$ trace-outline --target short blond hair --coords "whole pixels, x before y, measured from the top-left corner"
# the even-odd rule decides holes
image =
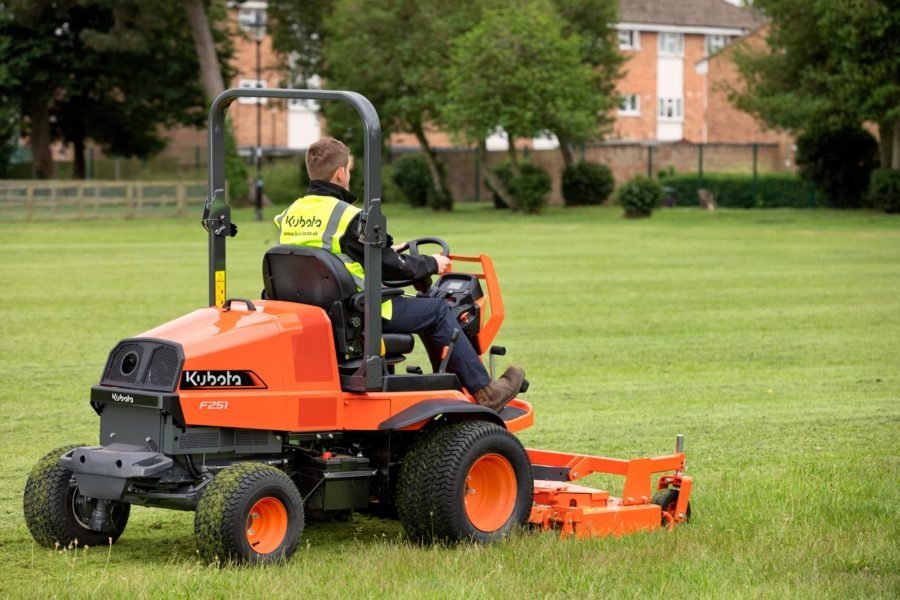
[[[336,138],[325,137],[312,144],[306,152],[305,161],[310,180],[318,180],[331,181],[336,171],[340,168],[348,166],[350,158],[350,152],[347,146]]]

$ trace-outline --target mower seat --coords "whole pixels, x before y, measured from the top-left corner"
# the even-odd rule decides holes
[[[295,302],[317,306],[326,311],[332,323],[339,365],[342,372],[355,370],[358,366],[363,353],[362,334],[363,316],[360,310],[362,297],[352,277],[338,257],[329,251],[316,248],[288,245],[279,245],[267,250],[263,260],[263,276],[265,297],[269,299]],[[385,361],[389,366],[405,359],[404,354],[411,352],[414,346],[414,337],[410,334],[384,334],[382,338]]]

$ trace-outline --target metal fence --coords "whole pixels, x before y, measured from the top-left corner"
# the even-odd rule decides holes
[[[206,197],[207,182],[203,181],[143,182],[139,181],[19,180],[0,180],[0,219],[28,221],[54,219],[138,218],[152,216],[183,216],[195,211],[199,214]]]

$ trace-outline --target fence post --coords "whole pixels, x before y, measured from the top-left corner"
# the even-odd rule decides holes
[[[475,201],[479,203],[481,199],[480,196],[481,166],[480,161],[479,154],[477,149],[474,150],[475,156],[475,175],[474,179],[475,193]]]
[[[652,144],[647,146],[648,150],[647,173],[648,178],[653,178],[653,148]]]
[[[698,188],[704,188],[704,144],[700,143],[698,146],[698,171],[699,183]]]
[[[186,190],[187,184],[179,183],[176,187],[176,212],[177,216],[184,216],[185,212],[185,204]]]
[[[84,204],[83,199],[85,183],[83,182],[78,182],[77,187],[77,196],[78,220],[83,219],[84,215]]]
[[[144,189],[142,184],[134,184],[135,202],[136,207],[135,212],[136,216],[141,216],[143,203],[143,191]]]
[[[33,213],[34,191],[33,187],[30,183],[26,189],[26,220],[31,221],[33,217]]]
[[[758,167],[757,169],[758,161],[758,144],[754,143],[752,147],[753,149],[753,177],[752,182],[753,198],[754,206],[758,205],[758,200],[757,196],[758,190],[757,175]]]

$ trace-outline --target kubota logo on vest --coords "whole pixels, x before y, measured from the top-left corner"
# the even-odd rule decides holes
[[[299,228],[307,228],[314,227],[318,228],[322,227],[322,220],[314,217],[307,218],[288,215],[284,218],[284,223],[290,227]]]

